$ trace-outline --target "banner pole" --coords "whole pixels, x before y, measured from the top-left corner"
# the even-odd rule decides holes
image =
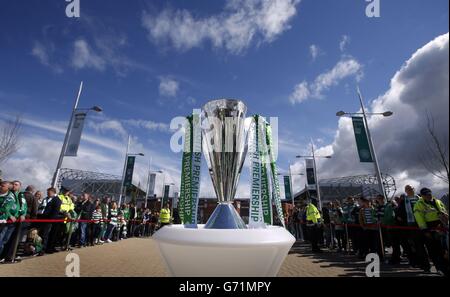
[[[56,188],[59,176],[59,174],[63,161],[65,153],[67,148],[67,144],[72,126],[73,122],[74,115],[78,105],[82,90],[83,86],[83,81],[81,81],[78,92],[72,111],[70,119],[65,136],[57,164],[54,174],[52,182],[52,187]]]
[[[320,192],[319,179],[317,174],[316,161],[314,149],[314,144],[312,138],[311,139],[311,146],[313,161],[314,173],[315,177],[316,187],[318,203],[318,207],[320,211],[322,211],[322,207],[321,196]]]
[[[347,223],[345,223],[346,240],[346,244],[347,254],[351,253],[350,252],[350,242],[349,238],[348,227]]]
[[[147,208],[147,201],[149,196],[150,184],[151,165],[152,158],[150,157],[148,165],[148,171],[147,184],[146,189],[145,204],[145,208]]]
[[[124,189],[124,188],[126,189],[124,185],[127,162],[129,150],[131,140],[131,136],[129,133],[128,137],[128,141],[127,144],[125,157],[124,166],[122,174],[121,186],[120,187],[119,205],[119,206],[121,205]]]
[[[387,199],[382,179],[381,173],[378,162],[372,139],[368,125],[367,117],[364,105],[363,100],[359,87],[357,87],[357,91],[362,111],[365,125],[365,128],[369,144],[369,146],[372,156],[374,164],[376,174],[379,185],[381,191],[381,195],[383,195],[384,199],[384,201],[387,201]]]

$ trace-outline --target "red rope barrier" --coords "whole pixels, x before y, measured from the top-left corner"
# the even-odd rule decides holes
[[[385,229],[389,229],[408,230],[423,230],[418,227],[414,226],[405,226],[387,225],[369,224],[365,225],[355,224],[344,224],[341,223],[337,224],[333,224],[336,226],[343,226],[347,225],[347,227],[357,227],[374,228],[378,228],[378,226]],[[438,227],[434,228],[429,228],[429,230],[434,230],[439,231],[448,232],[448,228],[442,227]],[[307,225],[307,223],[298,223],[303,225]],[[328,224],[326,225],[330,225],[332,224]]]
[[[19,220],[19,219],[13,222],[14,221],[8,220],[7,219],[6,224],[11,224],[20,222],[21,223],[60,223],[79,222],[94,223],[107,222],[111,222],[111,220],[109,219],[103,219],[98,221],[96,220],[90,220],[74,219],[70,219],[66,218],[68,219],[31,219]],[[131,222],[144,222],[141,220],[131,220]]]
[[[26,219],[24,220],[18,220],[14,222],[7,220],[6,224],[21,222],[36,223],[60,223],[77,222],[82,223],[80,222],[91,223],[109,222],[112,220],[107,220],[103,219],[99,221],[94,220],[68,219]],[[380,227],[386,229],[409,230],[422,230],[418,227],[414,226],[400,226],[384,225],[380,225]],[[347,225],[347,227],[359,227],[374,228],[378,228],[378,224],[361,225],[357,224],[345,224],[339,223],[341,224],[333,224],[336,226],[343,226]],[[430,230],[434,230],[439,231],[448,232],[448,228],[440,227],[435,228],[430,228]],[[131,220],[131,222],[143,222],[143,220]],[[306,225],[306,223],[299,223],[303,225]],[[149,221],[144,223],[150,223]]]

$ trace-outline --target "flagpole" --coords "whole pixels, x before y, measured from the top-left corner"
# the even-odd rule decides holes
[[[376,175],[379,185],[381,192],[384,198],[384,201],[387,201],[387,199],[382,179],[381,172],[379,166],[372,139],[368,125],[367,117],[362,97],[359,87],[357,87],[357,91],[362,111],[365,127],[366,132],[369,144],[369,146],[372,156],[374,164]]]
[[[120,188],[119,205],[119,206],[121,205],[124,189],[125,188],[124,185],[126,171],[128,155],[129,151],[130,144],[131,142],[131,137],[129,133],[128,138],[128,140],[126,149],[125,160],[122,175],[121,185]]]
[[[151,156],[149,161],[148,168],[148,173],[147,184],[146,191],[145,204],[145,208],[147,208],[147,202],[149,195],[150,186],[150,182],[151,166],[152,158]]]
[[[74,115],[78,105],[82,90],[83,86],[83,81],[81,81],[78,92],[72,111],[70,119],[65,136],[62,148],[59,157],[55,172],[53,178],[52,183],[52,187],[56,188],[59,176],[59,172],[61,168],[66,151],[70,133],[72,127]]]
[[[316,163],[316,159],[314,149],[314,143],[312,137],[311,140],[311,146],[313,161],[314,172],[316,184],[316,188],[318,201],[318,206],[319,210],[322,210],[322,206],[320,190],[319,179],[317,173]]]
[[[289,171],[290,185],[291,197],[293,209],[295,206],[295,199],[293,191],[293,181],[291,169],[291,165],[289,162]]]

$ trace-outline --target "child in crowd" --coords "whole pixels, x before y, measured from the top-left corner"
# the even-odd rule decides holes
[[[100,244],[104,242],[101,240],[100,239],[101,232],[103,228],[102,212],[101,205],[99,204],[97,205],[96,205],[95,209],[92,215],[92,219],[94,222],[94,244]]]
[[[42,238],[38,235],[38,231],[36,228],[32,228],[29,232],[27,236],[27,240],[26,240],[24,248],[24,253],[27,255],[35,255],[39,254],[42,250]]]

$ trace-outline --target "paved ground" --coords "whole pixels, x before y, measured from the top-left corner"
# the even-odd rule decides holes
[[[80,256],[80,276],[167,276],[165,269],[153,240],[148,238],[133,238],[128,240],[74,250]],[[328,251],[322,254],[310,254],[308,246],[298,243],[292,249],[279,272],[279,276],[286,277],[309,276],[365,276],[365,264],[353,256],[342,255]],[[0,276],[65,276],[66,263],[65,259],[68,252],[60,252],[55,254],[24,259],[22,262],[14,264],[0,264]],[[381,276],[423,276],[420,271],[408,268],[406,263],[395,267],[382,264],[381,271]]]

